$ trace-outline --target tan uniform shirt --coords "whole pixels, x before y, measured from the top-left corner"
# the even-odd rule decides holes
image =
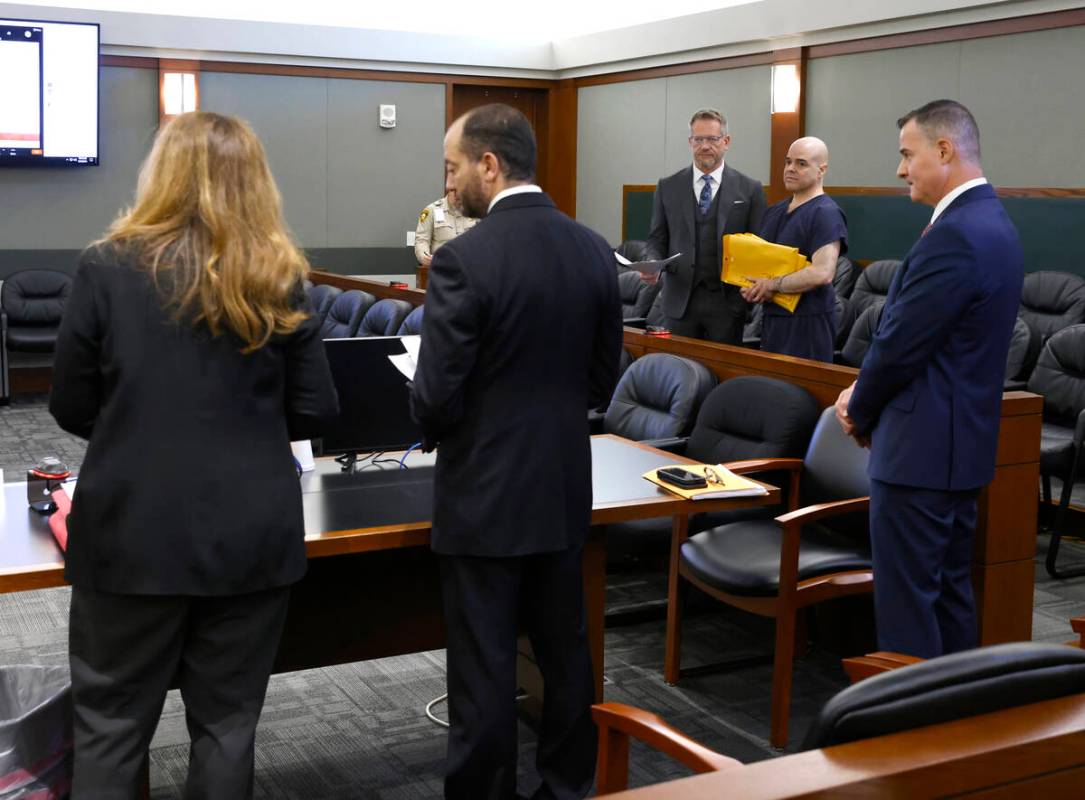
[[[472,227],[479,220],[464,215],[457,209],[449,205],[446,198],[442,198],[430,204],[421,212],[416,230],[415,245],[416,257],[421,264],[424,256],[431,256],[439,247]]]

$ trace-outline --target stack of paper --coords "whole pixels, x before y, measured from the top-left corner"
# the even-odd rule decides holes
[[[744,287],[752,285],[752,279],[777,278],[802,269],[810,263],[796,248],[770,243],[753,234],[744,233],[723,235],[723,256],[721,280],[728,284]],[[777,293],[771,301],[793,313],[802,295],[789,293]]]
[[[617,262],[623,266],[637,271],[647,275],[654,274],[661,272],[665,266],[681,256],[681,253],[677,253],[665,259],[636,262],[631,261],[615,251],[614,255]]]
[[[674,467],[704,476],[706,467],[710,468],[721,481],[721,483],[708,482],[705,487],[690,489],[683,488],[661,480],[657,475],[656,468],[643,474],[644,478],[670,492],[686,499],[699,500],[768,495],[768,491],[763,485],[734,473],[723,465],[687,464],[675,464]]]

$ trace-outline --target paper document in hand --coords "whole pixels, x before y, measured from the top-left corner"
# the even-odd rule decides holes
[[[705,477],[707,485],[701,488],[687,489],[668,483],[658,478],[656,469],[648,471],[642,477],[674,494],[693,501],[738,497],[764,496],[768,494],[768,490],[757,482],[736,474],[722,465],[690,464],[678,464],[673,466]]]
[[[406,352],[401,354],[389,355],[388,358],[407,379],[413,381],[417,365],[418,357],[420,351],[421,337],[416,335],[400,337]]]
[[[665,266],[680,257],[682,253],[677,253],[663,260],[656,260],[633,262],[616,252],[614,252],[615,258],[618,263],[630,269],[634,269],[643,274],[653,274],[661,272]]]
[[[744,287],[752,285],[752,280],[782,277],[804,268],[809,263],[797,248],[774,244],[752,234],[729,234],[722,237],[723,251],[721,279],[724,283]],[[795,293],[777,293],[771,301],[793,313],[802,295]]]

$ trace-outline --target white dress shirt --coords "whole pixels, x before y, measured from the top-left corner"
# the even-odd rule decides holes
[[[695,202],[699,202],[701,193],[703,186],[704,176],[707,174],[712,177],[711,190],[712,200],[714,200],[719,189],[723,171],[725,166],[722,160],[720,166],[710,173],[702,173],[694,164],[693,173],[693,190],[695,198]]]
[[[960,185],[951,191],[942,198],[935,207],[930,223],[932,225],[936,220],[955,199],[965,192],[971,189],[989,182],[983,177],[979,177],[965,182]]]
[[[487,213],[489,213],[498,202],[505,197],[517,194],[530,193],[539,193],[543,192],[540,186],[533,184],[527,184],[510,187],[496,194],[488,206]]]

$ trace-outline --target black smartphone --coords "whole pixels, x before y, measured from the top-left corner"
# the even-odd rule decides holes
[[[676,467],[657,469],[657,478],[662,481],[686,489],[707,487],[707,482],[703,476],[685,469]]]

